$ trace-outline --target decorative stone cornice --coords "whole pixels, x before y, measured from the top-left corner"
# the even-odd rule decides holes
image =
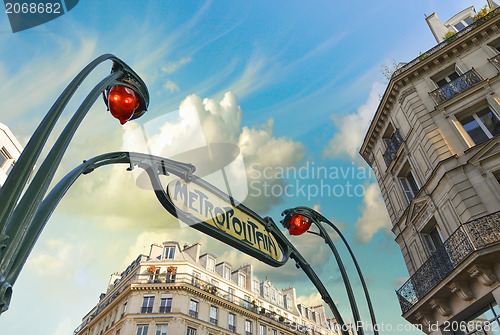
[[[400,104],[402,104],[405,98],[412,94],[413,93],[417,92],[416,91],[415,87],[411,86],[411,87],[403,91],[400,96],[398,100]]]
[[[453,282],[448,285],[452,293],[456,293],[461,299],[465,301],[469,301],[473,299],[475,297],[474,296],[467,283],[463,282]]]
[[[447,316],[451,315],[451,311],[447,303],[440,299],[434,299],[430,301],[430,305],[432,309],[437,310],[441,315],[446,316]]]
[[[417,322],[421,323],[424,327],[429,328],[433,322],[433,321],[430,316],[425,313],[418,312],[415,314],[415,318]]]
[[[476,278],[482,285],[486,286],[490,286],[497,281],[497,278],[493,271],[492,271],[490,267],[483,265],[474,265],[468,269],[469,275],[470,273],[471,278]]]

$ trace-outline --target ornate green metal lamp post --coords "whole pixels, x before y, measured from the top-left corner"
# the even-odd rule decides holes
[[[149,102],[149,95],[146,85],[138,75],[125,63],[113,55],[107,53],[97,58],[85,67],[72,81],[63,92],[48,112],[32,136],[0,191],[0,314],[8,309],[12,293],[12,287],[22,268],[41,231],[37,225],[34,219],[62,158],[76,130],[94,102],[102,92],[109,111],[123,124],[127,121],[140,117],[147,109]],[[111,60],[113,64],[111,73],[94,87],[81,104],[58,138],[45,159],[22,197],[21,194],[27,182],[35,164],[47,140],[62,112],[81,83],[95,67],[106,60]]]
[[[112,164],[129,164],[129,170],[139,167],[146,171],[159,201],[169,213],[198,230],[222,241],[271,266],[280,267],[293,258],[297,267],[302,269],[315,286],[332,311],[343,335],[350,335],[333,300],[319,278],[305,259],[268,216],[263,218],[242,204],[236,205],[234,199],[194,174],[195,169],[193,165],[146,154],[123,152],[108,153],[90,159],[71,171],[47,194],[49,185],[64,154],[76,130],[92,105],[102,92],[109,111],[123,124],[128,121],[140,117],[146,110],[149,103],[149,95],[145,84],[133,70],[113,55],[107,54],[97,58],[81,71],[68,86],[49,111],[33,135],[0,191],[0,252],[0,314],[8,309],[12,294],[12,287],[47,221],[61,199],[78,177],[91,172],[101,166]],[[96,85],[75,113],[58,138],[22,197],[22,193],[31,172],[58,118],[79,85],[94,68],[105,60],[113,60],[112,73]],[[178,177],[165,187],[161,183],[159,175]]]

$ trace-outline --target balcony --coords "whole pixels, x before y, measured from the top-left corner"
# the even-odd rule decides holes
[[[171,306],[160,306],[159,309],[159,313],[171,313]]]
[[[500,54],[498,54],[495,56],[488,60],[497,70],[498,71],[500,72]]]
[[[437,105],[442,103],[450,99],[456,95],[470,88],[484,80],[479,73],[473,68],[471,70],[465,73],[459,77],[443,86],[429,93],[432,98]]]
[[[152,307],[141,307],[141,314],[148,314],[152,313]]]
[[[401,145],[404,141],[401,136],[398,129],[396,129],[390,140],[385,142],[387,147],[385,153],[384,151],[383,157],[387,167],[389,166],[395,157],[396,154]]]
[[[210,319],[209,323],[213,325],[217,326],[218,322],[219,321],[215,318],[210,317]]]
[[[228,329],[230,330],[228,331],[235,332],[236,331],[236,327],[233,325],[229,325]]]
[[[401,288],[396,291],[403,315],[444,279],[470,255],[476,251],[483,249],[500,242],[500,211],[478,219],[470,221],[460,226],[443,244],[443,246],[436,250],[427,260],[410,278]]]
[[[188,312],[189,316],[190,316],[194,318],[198,318],[198,312],[194,310],[189,310],[189,314]]]

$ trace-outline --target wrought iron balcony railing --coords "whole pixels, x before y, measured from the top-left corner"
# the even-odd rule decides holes
[[[171,313],[171,306],[160,306],[159,309],[159,313]]]
[[[141,314],[148,314],[152,313],[152,307],[141,307]]]
[[[403,286],[396,291],[403,315],[444,279],[463,261],[475,251],[479,250],[500,242],[500,211],[478,219],[470,221],[460,226],[424,263],[409,279]]]
[[[194,318],[198,318],[198,312],[194,310],[189,310],[189,316],[190,316]]]
[[[404,141],[401,136],[398,129],[396,129],[396,130],[389,141],[386,141],[387,148],[383,155],[383,157],[387,166],[389,166],[393,160],[397,152],[401,145]]]
[[[496,69],[500,72],[500,54],[497,54],[497,55],[489,59],[489,62],[493,65],[494,65]]]
[[[456,95],[470,88],[484,80],[479,73],[473,68],[454,80],[439,88],[429,93],[437,105],[450,99]]]

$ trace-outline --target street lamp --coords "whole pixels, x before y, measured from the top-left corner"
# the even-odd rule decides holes
[[[348,250],[356,269],[362,285],[367,303],[375,335],[378,335],[376,324],[375,316],[367,287],[359,265],[346,239],[336,226],[322,215],[313,209],[306,207],[298,207],[286,210],[281,214],[285,216],[282,222],[283,226],[288,230],[290,235],[300,235],[307,232],[317,235],[323,238],[332,251],[338,264],[347,293],[356,327],[358,334],[364,334],[358,308],[356,302],[348,276],[340,256],[329,235],[321,223],[325,223],[335,230],[342,240]],[[319,233],[308,231],[313,222],[318,227]]]
[[[118,118],[121,124],[139,117],[144,114],[149,104],[149,95],[146,85],[138,75],[126,64],[112,54],[104,54],[87,65],[71,82],[62,93],[48,112],[34,133],[14,166],[0,191],[0,266],[0,314],[8,309],[12,293],[12,287],[20,272],[41,231],[34,219],[40,209],[40,205],[45,195],[66,150],[77,129],[93,104],[102,92],[108,109],[114,117]],[[83,81],[93,69],[106,60],[113,61],[111,73],[94,87],[81,104],[63,130],[41,165],[23,196],[21,194],[28,181],[29,177],[40,154],[45,145],[47,140],[62,112],[73,95]]]
[[[79,125],[101,92],[110,113],[123,124],[144,114],[149,104],[149,96],[146,85],[136,73],[121,60],[110,54],[106,54],[97,58],[83,69],[66,88],[46,115],[29,141],[0,191],[0,284],[0,314],[8,309],[12,294],[12,287],[46,223],[48,219],[63,196],[80,175],[89,173],[101,166],[120,163],[130,164],[129,171],[136,166],[144,169],[149,176],[157,198],[167,211],[196,229],[220,240],[272,266],[283,266],[289,258],[294,260],[297,267],[302,269],[318,290],[322,298],[329,306],[340,325],[342,335],[348,335],[344,322],[333,300],[319,278],[305,259],[277,227],[270,217],[263,218],[242,204],[235,205],[234,199],[194,174],[195,166],[161,157],[144,154],[121,152],[104,154],[90,159],[71,171],[46,195],[50,184],[66,150]],[[21,194],[40,154],[61,113],[80,84],[94,68],[105,60],[113,60],[112,73],[99,82],[87,96],[59,136],[22,197]],[[176,190],[187,193],[188,184],[198,188],[195,192],[205,201],[213,200],[224,203],[224,210],[218,207],[217,222],[232,219],[234,230],[232,234],[218,226],[213,226],[204,218],[197,217],[180,203],[172,199],[173,182]],[[297,234],[307,231],[314,219],[296,217],[293,221]],[[164,189],[158,176],[170,174],[180,177],[185,185],[175,180]],[[210,196],[200,196],[206,190]],[[240,235],[240,240],[235,236],[235,232]],[[245,243],[241,240],[244,233]]]

